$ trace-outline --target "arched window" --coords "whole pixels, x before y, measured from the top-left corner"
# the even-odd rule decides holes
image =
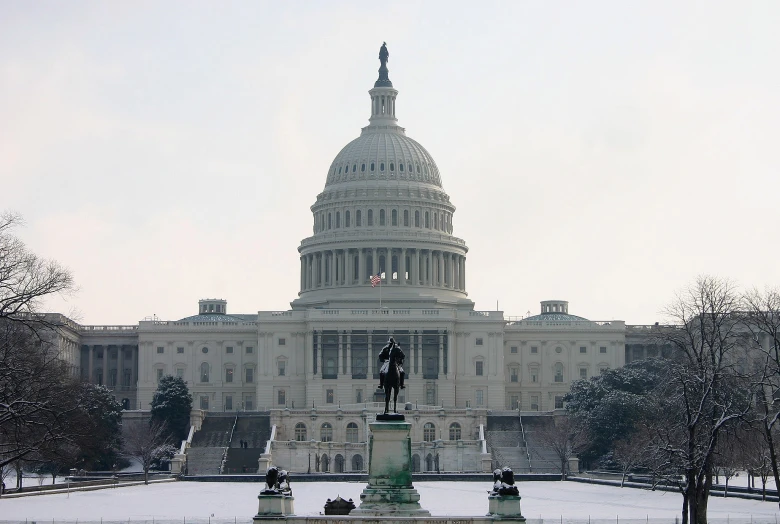
[[[375,169],[375,164],[372,162],[370,165],[370,170],[372,173]]]
[[[338,210],[336,213],[336,217],[335,226],[336,228],[340,228],[340,213]]]
[[[415,227],[420,227],[420,214],[419,210],[416,210],[415,213]]]
[[[426,471],[429,472],[433,471],[433,458],[432,454],[429,453],[426,457]]]
[[[456,440],[461,440],[461,427],[459,423],[453,422],[449,427],[449,440],[453,441]]]
[[[416,166],[416,171],[419,175],[420,171],[420,166],[418,163]]]
[[[367,225],[369,226],[373,226],[373,210],[371,209],[369,209],[367,215]]]
[[[347,423],[346,432],[346,441],[349,443],[356,443],[360,441],[358,437],[359,433],[359,429],[357,424],[353,422]]]
[[[439,228],[438,213],[434,213],[434,229],[438,230]],[[337,221],[337,228],[338,226],[338,219]]]
[[[421,460],[420,462],[420,457],[418,454],[414,454],[412,458],[412,472],[420,472],[420,466]]]
[[[352,457],[352,471],[358,472],[363,470],[363,459],[361,455],[357,454]]]
[[[344,458],[341,454],[337,454],[334,459],[334,472],[339,473],[343,473],[344,471]]]
[[[382,163],[380,163],[380,170],[382,173],[385,169],[385,165],[382,161]]]
[[[340,165],[338,172],[340,175],[342,172],[342,168]]]
[[[409,164],[408,166],[408,170],[411,174],[413,171],[412,164]]]
[[[429,213],[430,212],[426,211],[424,217],[425,228],[431,229],[430,228],[430,218]],[[330,230],[330,225],[329,228]]]
[[[346,211],[345,212],[345,226],[346,228],[350,227],[350,211],[348,210]]]
[[[554,382],[558,383],[562,383],[564,381],[563,378],[563,364],[559,362],[555,364],[554,369]]]
[[[333,429],[331,424],[327,422],[322,424],[321,429],[320,441],[324,442],[331,442],[333,439]]]
[[[399,170],[400,172],[404,172],[404,166],[401,162],[401,164],[399,164]]]
[[[300,442],[301,441],[307,441],[307,429],[305,423],[300,422],[295,425],[295,440]]]
[[[352,171],[354,174],[357,170],[357,165],[355,164],[353,164],[353,168]]]
[[[408,227],[409,225],[409,212],[408,210],[404,210],[404,226]]]
[[[379,225],[381,226],[385,226],[385,211],[384,209],[380,209],[379,216]]]
[[[395,169],[394,168],[394,163],[392,162],[391,161],[389,165],[389,169],[392,173]]]
[[[423,433],[423,437],[425,442],[431,442],[435,440],[435,427],[433,423],[429,422],[424,424]]]
[[[200,367],[200,382],[204,383],[208,383],[209,381],[209,365],[207,362],[203,362]]]
[[[329,466],[330,460],[327,454],[323,454],[320,461],[320,468],[321,472],[329,472]]]
[[[356,213],[356,227],[360,227],[362,224],[362,214],[361,210],[357,210]]]
[[[331,229],[332,227],[332,214],[330,213],[328,213],[327,218],[327,229]]]
[[[396,209],[391,210],[391,225],[393,226],[397,226],[398,224],[398,213]]]
[[[361,172],[365,172],[366,168],[366,166],[364,162],[362,165],[361,163]]]

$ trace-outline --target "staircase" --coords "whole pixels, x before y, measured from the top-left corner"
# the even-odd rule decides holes
[[[227,451],[227,457],[223,473],[229,474],[258,473],[258,460],[261,454],[265,452],[266,445],[271,433],[270,418],[268,413],[259,412],[255,413],[239,413],[231,444]],[[241,441],[246,443],[247,448],[241,448]]]
[[[187,450],[187,475],[219,475],[225,449],[229,444],[231,431],[235,418],[235,414],[210,413],[203,421],[200,430],[194,433],[192,444]]]
[[[510,467],[516,473],[556,473],[560,471],[556,454],[534,434],[542,428],[553,423],[552,417],[545,415],[533,416],[512,414],[510,415],[488,415],[487,420],[486,439],[492,455],[495,467]]]

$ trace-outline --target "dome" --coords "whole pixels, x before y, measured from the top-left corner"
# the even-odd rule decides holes
[[[523,321],[588,321],[588,319],[574,315],[568,314],[568,301],[560,300],[548,300],[541,302],[541,313],[537,315],[526,317]]]
[[[330,166],[326,186],[354,181],[377,180],[391,180],[417,182],[442,187],[440,173],[432,157],[422,145],[405,135],[403,129],[393,125],[390,129],[377,129],[370,126],[363,129],[362,135],[348,143],[337,155]]]

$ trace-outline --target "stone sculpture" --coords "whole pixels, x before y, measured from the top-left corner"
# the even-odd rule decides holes
[[[491,495],[512,495],[516,496],[519,495],[519,490],[515,484],[513,471],[509,467],[505,467],[502,469],[495,469],[493,473],[494,483]]]
[[[401,366],[405,358],[405,354],[391,336],[388,343],[380,353],[379,360],[384,363],[380,372],[380,386],[385,390],[385,415],[389,414],[389,406],[391,391],[393,394],[393,413],[397,413],[397,400],[399,388],[403,388],[404,372]]]

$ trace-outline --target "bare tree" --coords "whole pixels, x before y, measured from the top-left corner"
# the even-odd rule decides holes
[[[568,472],[570,459],[574,457],[583,449],[587,442],[587,434],[583,425],[575,421],[573,417],[566,415],[553,417],[552,424],[535,431],[539,442],[554,454],[562,479],[565,480]],[[540,459],[545,460],[543,456],[537,450],[537,455]]]
[[[169,434],[165,424],[157,421],[149,423],[141,422],[132,423],[126,430],[123,450],[126,457],[136,459],[142,466],[144,473],[144,480],[147,485],[149,470],[154,462],[162,458],[172,455],[177,450],[170,442]]]
[[[613,449],[613,460],[620,466],[622,475],[621,482],[621,487],[623,487],[628,473],[643,465],[647,460],[647,447],[649,443],[645,433],[640,431],[632,433],[630,437],[615,442]]]
[[[745,367],[749,352],[739,318],[740,297],[730,282],[710,277],[699,277],[694,285],[682,292],[666,311],[677,328],[661,331],[662,342],[673,348],[668,378],[655,395],[655,424],[650,426],[656,456],[655,465],[670,478],[680,474],[683,497],[683,524],[706,524],[708,504],[717,445],[726,430],[735,425],[749,413],[752,404],[749,370]]]
[[[780,486],[780,474],[773,433],[778,424],[780,412],[775,406],[776,392],[780,391],[780,289],[767,289],[764,293],[754,289],[743,295],[744,322],[745,326],[750,332],[757,349],[764,356],[762,373],[758,388],[758,397],[759,419],[767,444],[766,449],[769,462],[776,486]]]

